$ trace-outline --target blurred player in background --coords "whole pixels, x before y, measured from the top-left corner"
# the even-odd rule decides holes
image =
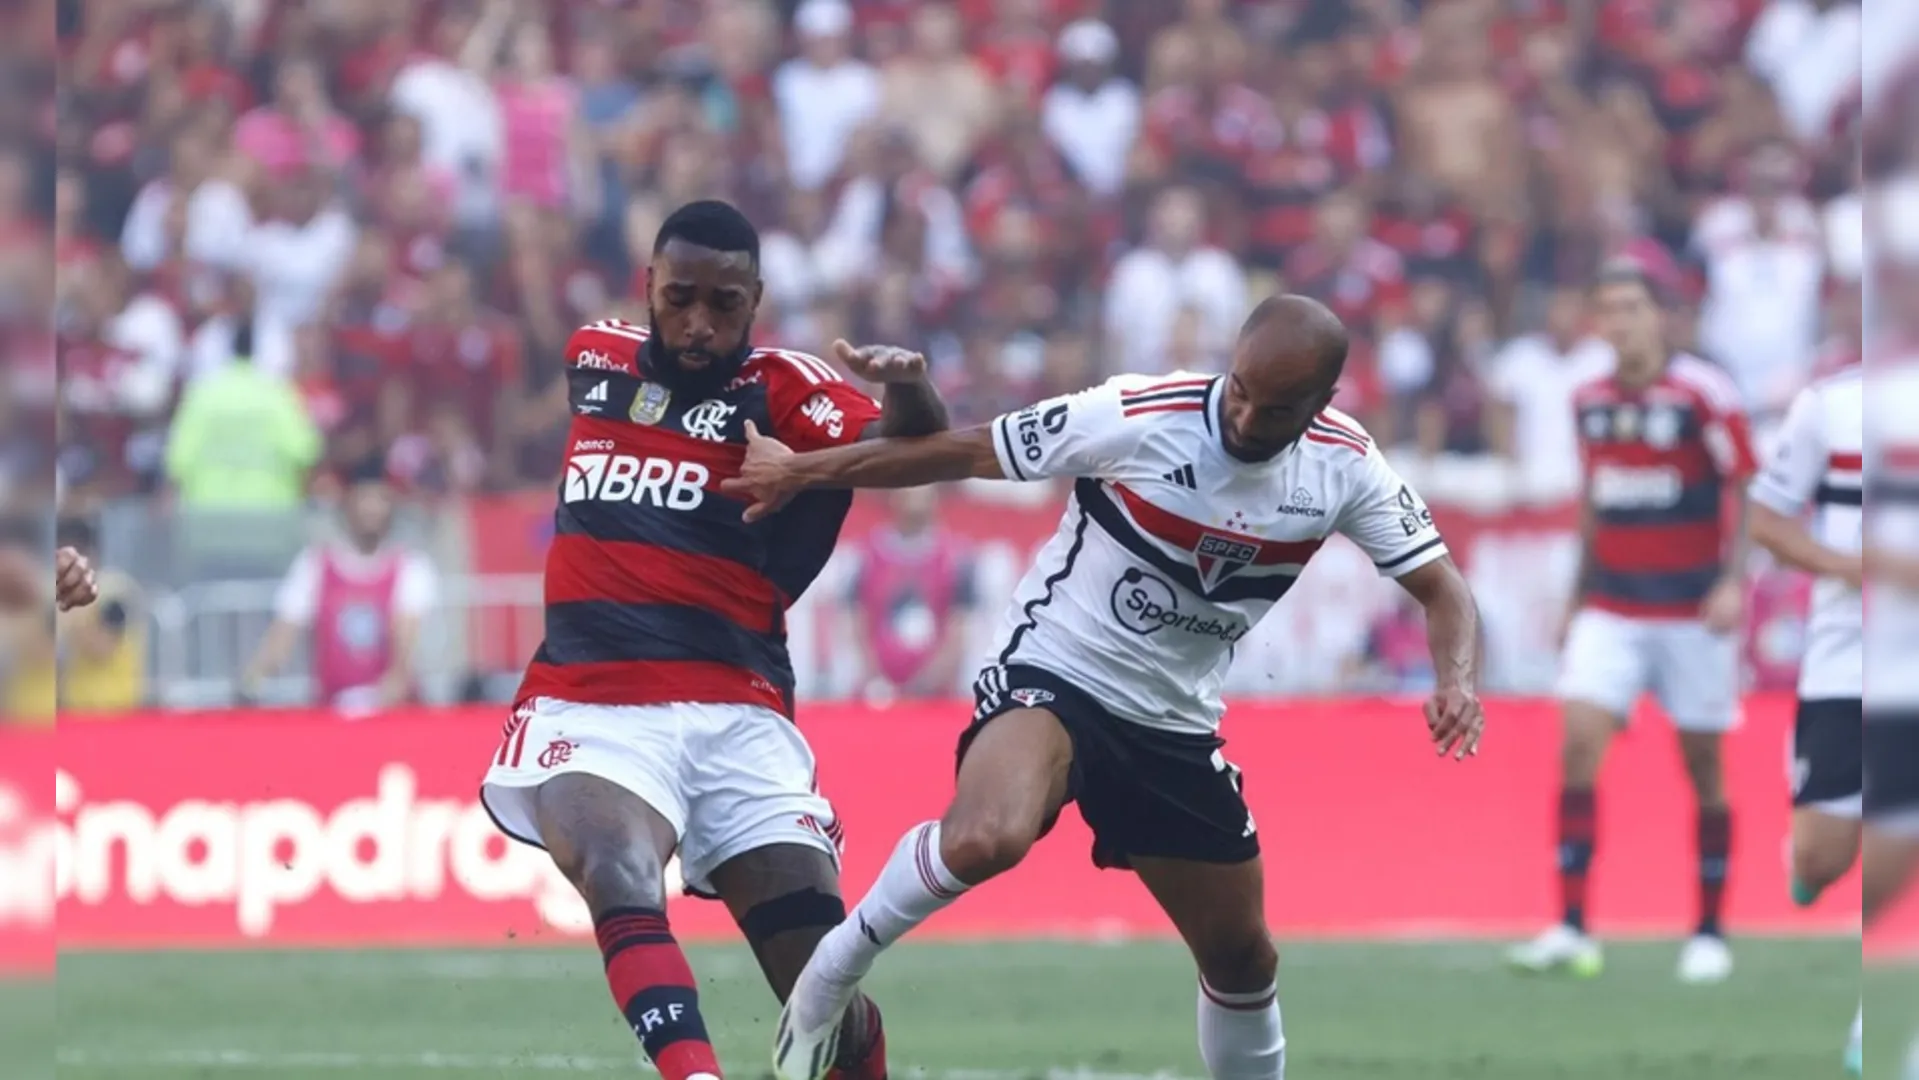
[[[1791,405],[1770,460],[1750,488],[1752,538],[1786,565],[1816,575],[1805,648],[1801,663],[1793,741],[1792,889],[1794,902],[1807,907],[1850,869],[1860,849],[1862,792],[1863,640],[1863,370],[1857,364],[1801,390]],[[1849,1055],[1859,1054],[1860,1017],[1856,1015]]]
[[[1558,822],[1562,921],[1509,956],[1515,967],[1530,971],[1565,969],[1587,977],[1603,970],[1602,950],[1587,928],[1588,873],[1597,843],[1596,784],[1608,745],[1645,693],[1654,694],[1675,727],[1697,802],[1699,922],[1680,955],[1678,977],[1692,983],[1718,982],[1734,967],[1721,922],[1732,829],[1721,764],[1721,739],[1739,720],[1738,631],[1744,610],[1744,483],[1755,471],[1748,424],[1731,378],[1705,360],[1671,351],[1656,285],[1636,263],[1609,263],[1591,291],[1599,329],[1617,354],[1614,373],[1583,387],[1574,398],[1587,483],[1582,509],[1582,553],[1559,686],[1565,726]],[[1726,529],[1726,499],[1739,503],[1738,526]]]
[[[774,1065],[781,1080],[819,1080],[844,1009],[881,951],[974,887],[1015,867],[1072,801],[1093,833],[1096,866],[1134,870],[1182,935],[1199,967],[1199,1049],[1218,1080],[1280,1080],[1286,1049],[1276,986],[1277,957],[1264,921],[1264,867],[1238,769],[1223,757],[1221,688],[1237,642],[1275,605],[1331,533],[1344,534],[1425,606],[1438,684],[1425,713],[1440,754],[1474,754],[1483,720],[1477,698],[1477,607],[1423,504],[1354,421],[1329,407],[1347,355],[1347,332],[1330,310],[1301,296],[1262,302],[1243,326],[1228,376],[1122,377],[947,435],[796,455],[775,441],[757,437],[734,490],[751,493],[756,517],[808,488],[896,488],[972,478],[1076,481],[1066,518],[1017,589],[994,664],[978,676],[974,721],[960,739],[957,792],[942,818],[909,831],[850,920],[827,935],[781,1014]]]
[[[1865,528],[1866,610],[1863,774],[1862,913],[1866,935],[1909,888],[1919,859],[1919,626],[1919,196],[1896,212],[1886,213],[1882,235],[1889,258],[1875,274],[1884,323],[1875,334],[1877,348],[1865,369],[1868,394],[1864,403],[1866,503]],[[1910,1080],[1919,1080],[1919,1040],[1909,1050],[1904,1075]]]
[[[670,214],[658,232],[647,280],[650,328],[607,319],[576,330],[565,354],[572,423],[545,576],[546,628],[482,790],[482,801],[504,833],[545,849],[589,905],[615,1002],[665,1080],[715,1080],[721,1073],[700,1011],[695,978],[668,925],[665,867],[677,850],[688,891],[724,900],[782,1001],[822,935],[846,918],[838,880],[838,823],[816,786],[813,756],[793,720],[794,677],[784,634],[785,613],[827,562],[851,503],[850,492],[813,494],[760,523],[742,523],[743,506],[718,488],[741,465],[749,423],[810,449],[879,436],[926,435],[946,428],[946,415],[918,354],[838,345],[838,357],[863,378],[887,384],[883,407],[814,356],[752,346],[753,322],[762,294],[758,232],[732,205],[702,200]],[[878,1011],[864,998],[851,1003],[839,1074],[847,1080],[885,1080],[886,1066]]]

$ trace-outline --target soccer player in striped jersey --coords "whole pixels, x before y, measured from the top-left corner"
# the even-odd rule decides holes
[[[1598,840],[1596,784],[1607,747],[1646,693],[1656,697],[1675,728],[1697,803],[1698,922],[1680,954],[1678,975],[1686,983],[1715,983],[1731,974],[1733,960],[1720,923],[1733,826],[1720,763],[1723,737],[1739,720],[1738,630],[1744,617],[1744,485],[1755,469],[1747,421],[1732,381],[1720,368],[1669,347],[1657,286],[1636,263],[1626,262],[1605,266],[1591,290],[1601,332],[1615,352],[1615,371],[1576,392],[1575,406],[1587,481],[1582,510],[1582,554],[1558,690],[1563,709],[1562,782],[1558,810],[1561,922],[1510,954],[1511,963],[1528,972],[1562,969],[1584,976],[1599,974],[1604,958],[1587,926],[1588,872]],[[1728,499],[1740,507],[1738,528],[1724,525]]]
[[[676,852],[689,893],[724,900],[782,1000],[821,936],[846,917],[838,880],[838,823],[815,783],[813,756],[793,719],[794,678],[784,632],[785,611],[815,579],[831,552],[852,499],[846,491],[811,494],[756,524],[741,521],[745,505],[719,490],[744,459],[748,430],[766,430],[813,449],[875,437],[930,434],[946,428],[945,410],[926,379],[924,358],[898,349],[835,349],[852,371],[887,388],[878,404],[817,357],[750,344],[761,289],[758,233],[734,207],[711,201],[682,206],[661,225],[648,274],[649,328],[606,319],[576,331],[565,355],[573,419],[545,575],[545,630],[482,788],[482,801],[502,832],[545,849],[589,905],[615,1002],[664,1080],[717,1080],[721,1074],[700,1009],[694,977],[667,921],[664,869]],[[878,1011],[864,998],[851,1002],[846,1024],[855,1032],[830,1064],[842,1080],[885,1080],[886,1064]]]

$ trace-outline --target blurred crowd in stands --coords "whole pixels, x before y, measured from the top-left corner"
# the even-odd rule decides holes
[[[0,477],[17,496],[54,476],[72,512],[143,494],[194,511],[294,509],[372,466],[418,501],[550,485],[567,416],[557,356],[574,325],[613,313],[644,322],[643,269],[657,223],[676,204],[705,195],[734,199],[762,226],[767,292],[755,333],[767,342],[819,352],[836,336],[923,349],[960,423],[1122,371],[1220,370],[1250,299],[1284,288],[1323,298],[1357,335],[1340,404],[1402,454],[1505,460],[1523,499],[1564,500],[1576,482],[1569,391],[1608,360],[1583,327],[1582,283],[1606,256],[1636,255],[1680,298],[1679,343],[1728,366],[1763,420],[1818,368],[1855,361],[1861,352],[1862,173],[1888,165],[1861,122],[1862,12],[1848,0],[120,0],[105,3],[5,0],[15,52],[0,99],[0,311],[13,378],[0,395]],[[30,83],[50,85],[58,61],[57,107],[34,107]],[[53,57],[22,44],[58,39]]]

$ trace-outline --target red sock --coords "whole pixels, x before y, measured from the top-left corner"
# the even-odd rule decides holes
[[[863,996],[856,1002],[855,1009],[865,1013],[856,1033],[863,1035],[857,1045],[842,1043],[835,1067],[827,1073],[826,1080],[888,1080],[884,1031],[879,1010],[871,1000]]]
[[[696,981],[684,954],[673,937],[663,912],[641,908],[620,908],[603,913],[597,921],[596,932],[612,994],[651,1061],[665,1080],[684,1080],[704,1074],[719,1078],[722,1074],[698,1009]]]
[[[1566,788],[1561,791],[1558,812],[1558,859],[1563,923],[1582,932],[1586,929],[1588,877],[1596,843],[1596,798],[1593,789]]]

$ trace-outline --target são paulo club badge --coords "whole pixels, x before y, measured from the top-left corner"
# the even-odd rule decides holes
[[[1047,704],[1055,700],[1055,696],[1052,692],[1042,689],[1026,687],[1013,690],[1008,696],[1022,707],[1033,708]]]

